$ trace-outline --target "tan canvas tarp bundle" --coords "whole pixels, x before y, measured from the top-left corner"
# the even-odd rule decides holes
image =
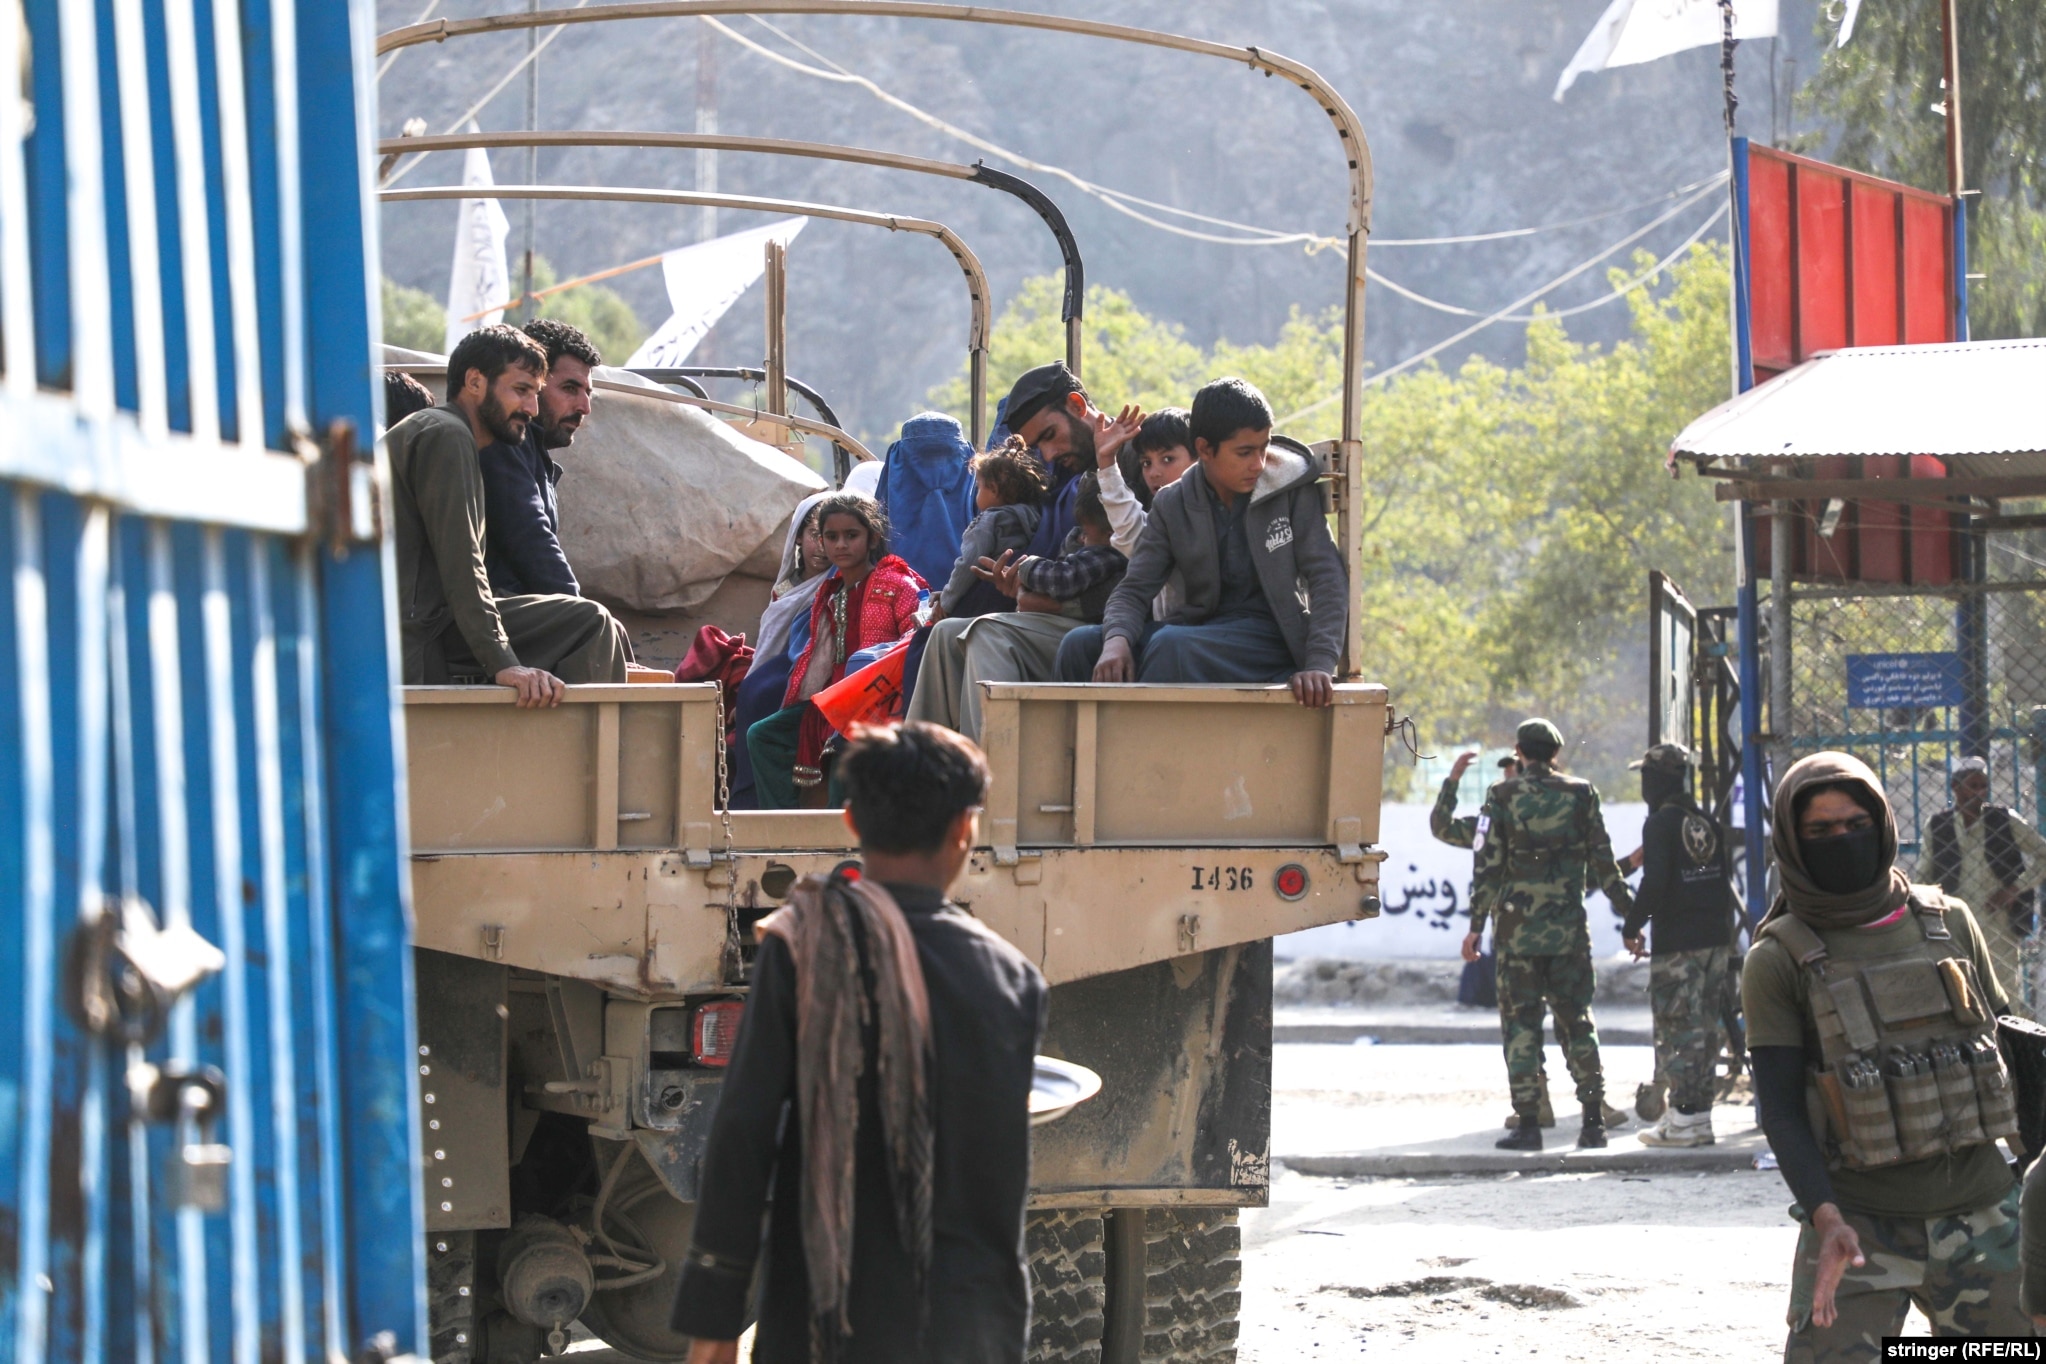
[[[706,411],[653,398],[600,389],[591,415],[569,450],[553,452],[566,471],[558,492],[561,544],[585,594],[617,609],[647,613],[687,611],[702,604],[732,574],[771,580],[777,570],[789,517],[802,498],[827,486],[824,478],[772,447],[751,439]],[[386,364],[433,364],[445,358],[386,346]],[[656,390],[656,386],[624,370],[601,367],[594,377]],[[419,376],[438,396],[443,388],[435,376]]]

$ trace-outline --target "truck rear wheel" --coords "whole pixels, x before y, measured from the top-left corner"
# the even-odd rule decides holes
[[[1026,1246],[1033,1302],[1028,1358],[1031,1364],[1099,1364],[1104,1326],[1107,1264],[1104,1217],[1096,1210],[1049,1210],[1028,1213],[1026,1221]]]
[[[1199,1361],[1203,1364],[1235,1364],[1239,1331],[1241,1262],[1238,1214],[1235,1208],[1135,1208],[1113,1210],[1106,1218],[1107,1297],[1102,1364],[1158,1364]]]

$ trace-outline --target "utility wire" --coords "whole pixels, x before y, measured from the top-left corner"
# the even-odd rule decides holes
[[[855,85],[940,132],[1024,168],[1058,176],[1117,211],[1155,228],[1183,237],[1229,246],[1264,246],[1303,243],[1311,254],[1327,247],[1347,258],[1347,241],[1305,232],[1287,232],[1200,214],[1142,198],[1091,182],[1061,167],[1034,160],[962,129],[888,92],[873,81],[854,72],[760,16],[749,16],[754,22],[830,69],[806,65],[748,38],[715,18],[700,16],[700,20],[743,47],[782,66],[817,79]],[[1442,245],[1530,236],[1540,232],[1588,224],[1678,199],[1683,207],[1726,182],[1724,170],[1649,201],[1543,226],[1437,238],[1373,240],[1371,245]],[[1526,317],[1492,315],[1429,298],[1367,266],[1367,278],[1414,302],[1452,315],[1485,318],[1489,322],[1532,320]],[[1258,237],[1225,237],[1164,222],[1131,208],[1133,204]],[[1552,315],[1569,317],[1607,305],[1640,287],[1638,281],[1592,301]]]
[[[1672,265],[1724,216],[1727,205],[1721,204],[1714,213],[1667,255],[1640,274],[1594,300],[1567,308],[1548,310],[1540,314],[1518,313],[1502,316],[1442,303],[1416,293],[1373,273],[1374,281],[1413,301],[1443,312],[1470,317],[1482,317],[1498,322],[1532,322],[1538,318],[1561,319],[1589,312],[1636,291],[1654,280]]]
[[[1363,380],[1362,386],[1367,387],[1383,383],[1497,322],[1505,320],[1517,311],[1578,276],[1636,241],[1717,190],[1717,185],[1701,191],[1596,255],[1518,299],[1497,312],[1487,316],[1447,338]],[[1279,425],[1289,423],[1338,402],[1342,395],[1338,391],[1282,418]],[[1694,234],[1693,241],[1716,222],[1723,207]]]
[[[907,102],[813,48],[761,16],[748,16],[753,22],[830,69],[821,69],[798,62],[747,38],[713,18],[703,20],[749,50],[787,68],[820,79],[860,85],[880,99],[941,132],[1025,168],[1060,176],[1089,194],[1110,201],[1111,207],[1132,204],[1205,224],[1254,235],[1254,240],[1217,237],[1156,223],[1142,214],[1129,214],[1144,222],[1197,239],[1228,245],[1281,245],[1304,241],[1313,250],[1328,248],[1345,255],[1348,247],[1344,239],[1306,232],[1290,232],[1208,215],[1151,200],[1089,181],[1059,167],[1039,162],[980,137]],[[1680,199],[1708,186],[1723,183],[1727,173],[1723,171],[1639,203],[1543,225],[1461,235],[1400,239],[1372,237],[1370,245],[1375,248],[1464,244],[1510,239],[1590,224]]]

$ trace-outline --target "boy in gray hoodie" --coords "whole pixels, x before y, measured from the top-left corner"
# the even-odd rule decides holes
[[[1203,386],[1194,399],[1189,423],[1198,463],[1176,482],[1158,492],[1126,573],[1107,604],[1103,625],[1072,631],[1061,644],[1057,666],[1060,681],[1175,683],[1288,683],[1301,705],[1328,706],[1345,628],[1345,566],[1328,531],[1316,465],[1304,455],[1271,444],[1272,411],[1260,391],[1241,379],[1225,378]],[[1151,601],[1177,571],[1185,591],[1170,620],[1151,620]]]

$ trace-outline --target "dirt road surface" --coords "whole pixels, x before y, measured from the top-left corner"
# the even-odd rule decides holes
[[[1789,1196],[1777,1172],[1742,1169],[1709,1173],[1533,1171],[1423,1177],[1335,1178],[1278,1173],[1268,1208],[1244,1214],[1242,1364],[1499,1358],[1561,1361],[1766,1359],[1780,1357],[1795,1227],[1786,1214]],[[1464,1149],[1502,1134],[1506,1108],[1503,1066],[1497,1045],[1349,1046],[1279,1045],[1274,1064],[1274,1155],[1381,1149]],[[1610,1092],[1627,1104],[1653,1068],[1648,1048],[1612,1047],[1605,1058]],[[1571,1147],[1576,1126],[1566,1073],[1552,1044],[1548,1054],[1560,1124],[1548,1134],[1550,1152]],[[1751,1110],[1723,1104],[1714,1116],[1721,1140],[1753,1138]],[[1639,1149],[1637,1122],[1611,1135],[1612,1149]]]

